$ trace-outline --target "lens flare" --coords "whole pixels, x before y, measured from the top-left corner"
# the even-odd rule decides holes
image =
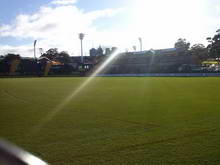
[[[119,55],[119,50],[117,50],[109,56],[105,61],[91,74],[92,75],[88,77],[78,88],[71,92],[71,94],[69,95],[59,104],[45,117],[35,129],[33,129],[34,133],[36,133],[40,131],[43,126],[54,118],[67,104],[83,90],[85,90],[85,89],[95,77],[99,75],[106,67],[107,66],[113,61],[113,59]]]

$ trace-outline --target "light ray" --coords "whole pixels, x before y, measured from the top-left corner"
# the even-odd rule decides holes
[[[111,54],[108,58],[109,59],[106,59],[104,63],[99,66],[91,75],[91,76],[86,79],[78,88],[72,91],[70,95],[69,95],[59,104],[43,119],[37,127],[33,129],[33,130],[35,134],[39,132],[45,125],[46,124],[50,121],[61,111],[62,111],[65,106],[75,97],[90,84],[91,81],[105,69],[105,67],[111,63],[115,57],[119,55],[119,50],[117,50]]]
[[[152,67],[154,62],[155,57],[155,53],[154,52],[151,56],[149,66],[148,68],[150,73],[152,71]]]

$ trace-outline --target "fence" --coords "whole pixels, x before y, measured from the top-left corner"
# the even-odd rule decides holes
[[[220,73],[149,73],[145,74],[101,74],[95,76],[97,77],[220,77]]]

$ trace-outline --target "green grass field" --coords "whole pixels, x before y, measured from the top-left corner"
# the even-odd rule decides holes
[[[75,97],[71,98],[70,102],[64,106],[62,110],[54,114],[55,107],[61,103],[65,102],[65,98],[71,94],[87,78],[32,78],[0,79],[0,137],[8,140],[20,146],[53,165],[75,164],[90,165],[107,164],[107,165],[126,164],[133,165],[145,164],[168,165],[180,164],[185,165],[213,165],[220,164],[220,78],[122,78],[96,78]],[[53,115],[50,120],[45,121],[52,113]]]

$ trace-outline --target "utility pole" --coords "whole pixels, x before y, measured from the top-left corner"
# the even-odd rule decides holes
[[[81,33],[80,32],[79,37],[81,44],[81,63],[83,63],[83,41],[85,34]]]

